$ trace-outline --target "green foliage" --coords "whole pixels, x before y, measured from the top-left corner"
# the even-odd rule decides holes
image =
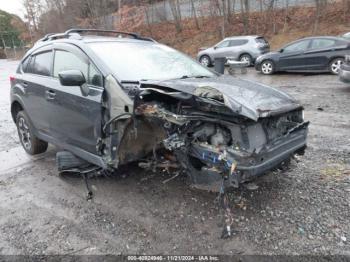
[[[19,38],[20,32],[13,26],[12,22],[15,17],[12,15],[4,11],[0,10],[0,47],[4,48],[4,41],[6,46],[13,46],[13,42],[16,46],[19,46],[21,42]]]

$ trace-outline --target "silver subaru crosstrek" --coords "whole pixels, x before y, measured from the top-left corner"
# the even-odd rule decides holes
[[[230,37],[226,38],[212,47],[208,48],[201,48],[197,56],[197,58],[201,64],[205,66],[209,66],[213,65],[215,58],[220,58],[224,57],[249,63],[249,65],[253,64],[256,58],[261,55],[270,51],[270,47],[269,44],[265,38],[261,36],[238,36],[236,37]]]

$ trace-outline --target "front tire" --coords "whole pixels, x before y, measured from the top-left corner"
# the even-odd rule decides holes
[[[212,62],[211,64],[211,60],[209,56],[205,55],[204,55],[200,57],[199,61],[202,65],[207,67],[211,66]]]
[[[333,59],[330,63],[329,68],[330,73],[335,74],[333,75],[338,75],[339,73],[340,68],[343,63],[344,63],[345,59],[343,58],[337,58]]]
[[[28,154],[33,155],[39,154],[44,152],[47,150],[48,144],[48,143],[42,140],[41,140],[34,135],[33,128],[30,123],[29,119],[24,111],[19,111],[16,117],[16,124],[19,137],[21,143],[24,149]]]
[[[274,63],[270,60],[266,60],[262,62],[260,68],[261,73],[265,75],[272,75],[275,71],[275,67]]]

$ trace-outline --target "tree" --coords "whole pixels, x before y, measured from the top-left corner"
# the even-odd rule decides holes
[[[241,5],[241,15],[243,23],[244,29],[244,33],[247,34],[248,34],[249,30],[249,19],[250,13],[249,0],[242,0],[240,1]]]
[[[180,33],[182,30],[181,16],[181,12],[179,0],[169,0],[169,3],[172,14],[174,18],[175,26],[177,32]]]
[[[38,31],[38,22],[40,17],[43,12],[43,2],[40,0],[23,0],[23,4],[26,12],[26,17],[28,20],[31,27],[30,30],[33,29],[34,33],[37,33]]]
[[[288,16],[289,6],[289,0],[286,0],[285,13],[284,21],[283,32],[284,32],[286,31],[289,18]]]
[[[325,9],[327,4],[327,0],[314,0],[315,2],[316,11],[315,12],[315,19],[313,31],[313,34],[317,33],[319,26],[319,22],[322,15],[322,10],[324,10]]]
[[[348,14],[349,14],[350,10],[350,1],[348,0],[343,0],[343,9],[344,19],[346,19]]]
[[[24,29],[20,27],[24,24],[19,17],[10,14],[4,11],[0,10],[0,47],[3,48],[7,46],[19,46],[19,45],[21,41],[20,36],[20,32]]]
[[[194,17],[197,30],[201,29],[200,28],[199,22],[197,17],[195,5],[193,0],[190,0],[191,8],[193,16]]]

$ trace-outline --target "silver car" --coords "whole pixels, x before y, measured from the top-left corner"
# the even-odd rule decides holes
[[[249,63],[249,65],[253,64],[256,58],[261,55],[270,51],[270,47],[269,44],[264,37],[258,36],[239,36],[233,37],[226,38],[217,44],[212,47],[208,48],[201,48],[199,54],[198,52],[197,58],[202,65],[209,66],[213,65],[215,58],[228,57],[237,60]]]

